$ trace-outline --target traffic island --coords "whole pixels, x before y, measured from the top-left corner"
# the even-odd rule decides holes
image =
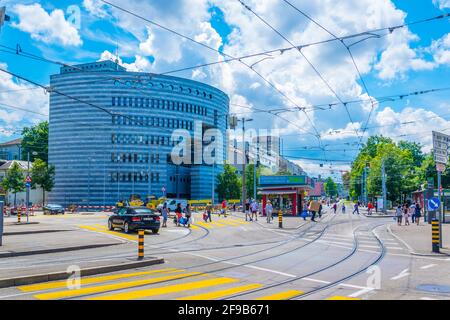
[[[96,265],[92,266],[93,262],[77,265],[79,268],[79,273],[80,277],[126,270],[146,267],[165,263],[164,259],[159,257],[148,257],[138,261],[129,258],[113,261],[107,264],[104,262],[97,262]],[[0,278],[0,288],[10,287],[22,285],[26,285],[51,281],[62,280],[66,280],[73,274],[73,264],[63,269],[57,270],[57,271],[50,269],[48,271],[37,274],[24,275],[13,277]]]
[[[396,224],[388,225],[388,230],[394,238],[395,238],[406,247],[407,247],[411,255],[424,256],[450,256],[450,225],[445,224],[442,226],[443,248],[440,248],[440,253],[432,253],[432,226],[422,220],[418,226],[410,222],[410,226],[405,226],[403,221],[403,226],[399,226]]]

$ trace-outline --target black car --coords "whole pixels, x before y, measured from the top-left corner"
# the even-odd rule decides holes
[[[158,233],[160,226],[160,216],[154,211],[148,208],[144,207],[121,207],[123,208],[118,208],[117,212],[110,216],[108,220],[108,229],[111,230],[118,228],[122,229],[125,233],[129,233],[140,229],[147,230],[151,230],[154,234]]]
[[[62,205],[52,204],[47,204],[47,205],[43,207],[43,211],[44,215],[47,214],[64,214],[65,212],[64,207],[60,206]]]

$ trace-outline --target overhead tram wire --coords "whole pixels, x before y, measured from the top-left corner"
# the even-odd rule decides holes
[[[282,0],[290,6],[295,10],[312,22],[330,35],[337,40],[339,40],[348,52],[360,80],[366,92],[370,99],[371,109],[365,126],[366,128],[370,120],[371,115],[374,109],[375,105],[367,86],[364,79],[354,58],[353,54],[350,49],[350,46],[345,43],[344,40],[339,39],[337,36],[314,19],[287,0]],[[364,128],[360,139],[361,144],[366,130]],[[357,43],[362,41],[362,40]]]
[[[259,72],[249,65],[243,61],[226,53],[194,39],[162,25],[149,19],[139,15],[124,8],[105,0],[100,0],[100,1],[113,7],[119,10],[127,13],[146,22],[156,26],[160,28],[176,35],[187,40],[197,44],[212,51],[216,52],[228,58],[235,59],[242,64],[248,68],[260,77],[265,83],[271,87],[287,100],[293,105],[297,107],[300,111],[304,108],[300,106],[283,92],[279,89],[271,82],[267,79]],[[317,136],[316,137],[320,143],[320,135],[312,122],[311,123]],[[299,126],[295,125],[298,128],[304,129]]]
[[[331,86],[314,65],[305,55],[302,51],[302,47],[297,47],[297,50],[314,71],[316,74],[328,88],[344,106],[350,121],[354,127],[354,122],[348,109],[347,106],[337,93]],[[261,21],[292,46],[295,46],[289,39],[282,34],[264,19],[253,10],[241,0],[237,0],[241,5],[257,17]],[[355,132],[358,137],[359,135],[358,131],[355,127]],[[309,120],[309,116],[308,117]]]

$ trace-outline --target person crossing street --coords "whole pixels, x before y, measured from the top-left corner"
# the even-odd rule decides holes
[[[267,223],[270,223],[273,218],[273,207],[270,200],[267,202],[266,209]]]

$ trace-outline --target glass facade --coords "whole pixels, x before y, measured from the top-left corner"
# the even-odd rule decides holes
[[[172,141],[171,135],[174,130],[185,129],[194,137],[195,122],[202,121],[202,128],[218,128],[225,138],[226,120],[229,109],[229,98],[225,93],[211,86],[187,79],[146,73],[128,72],[110,60],[70,67],[63,67],[59,74],[51,76],[50,86],[60,93],[50,92],[49,141],[49,163],[56,166],[55,186],[49,196],[49,201],[61,204],[98,205],[114,205],[119,199],[126,199],[133,194],[139,194],[143,199],[148,195],[162,196],[164,189],[167,196],[195,199],[210,199],[215,178],[221,171],[222,167],[203,164],[175,166],[171,163],[169,155],[177,141]],[[226,140],[222,151],[225,156]]]

